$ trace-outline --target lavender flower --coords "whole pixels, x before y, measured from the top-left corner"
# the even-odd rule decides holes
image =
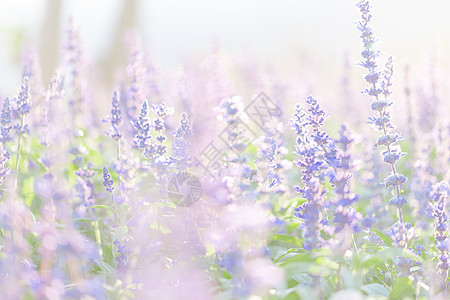
[[[31,99],[29,82],[28,77],[24,77],[23,82],[21,86],[21,90],[19,93],[19,97],[15,98],[16,106],[16,111],[19,116],[20,120],[15,126],[16,133],[20,136],[29,132],[28,126],[24,123],[25,121],[25,115],[31,111],[31,103],[30,99]]]
[[[346,125],[342,125],[340,132],[340,139],[335,143],[339,145],[339,150],[334,162],[334,175],[330,181],[334,184],[336,196],[334,214],[335,216],[333,220],[336,224],[336,232],[338,232],[348,225],[354,232],[358,232],[360,229],[358,224],[362,217],[361,214],[349,206],[358,200],[359,196],[354,194],[351,189],[350,181],[352,177],[351,168],[353,167],[351,161],[350,148],[354,139]]]
[[[75,186],[76,195],[81,201],[83,206],[88,207],[92,206],[95,202],[94,196],[94,192],[95,186],[89,179],[94,175],[94,171],[89,168],[89,165],[87,170],[80,169],[74,172],[75,175],[77,175]]]
[[[411,206],[413,207],[413,215],[416,221],[416,225],[415,226],[423,229],[427,229],[431,226],[429,220],[434,217],[432,216],[433,210],[430,202],[431,194],[433,190],[433,184],[436,180],[432,173],[429,158],[431,154],[431,150],[430,143],[424,140],[420,142],[421,146],[419,150],[416,153],[416,159],[413,165],[414,173],[410,184],[410,188],[412,196]]]
[[[23,81],[19,95],[17,101],[17,110],[20,115],[24,115],[29,113],[31,110],[31,104],[30,100],[31,98],[30,90],[29,81],[28,77],[24,76]]]
[[[261,143],[259,147],[258,156],[257,160],[255,162],[258,168],[258,172],[257,181],[262,194],[267,194],[271,192],[276,192],[283,193],[285,190],[285,186],[281,183],[285,180],[280,172],[283,168],[279,158],[281,154],[285,152],[286,148],[282,146],[281,137],[282,123],[274,124],[273,128],[267,127],[265,128]]]
[[[360,64],[369,71],[365,78],[370,87],[365,92],[373,97],[371,108],[376,112],[374,116],[370,118],[370,122],[382,131],[382,135],[378,139],[377,144],[385,146],[387,150],[382,152],[383,162],[390,165],[392,174],[384,180],[385,186],[391,188],[395,191],[395,195],[389,202],[389,204],[396,206],[398,210],[398,217],[401,224],[403,221],[402,208],[406,203],[406,197],[401,194],[401,186],[408,180],[404,175],[397,173],[396,164],[401,157],[405,155],[400,148],[394,146],[397,141],[401,139],[401,134],[392,131],[396,128],[391,121],[389,111],[386,109],[393,104],[389,99],[391,92],[392,85],[393,67],[392,57],[388,59],[385,70],[382,75],[377,69],[376,58],[379,54],[373,48],[375,41],[372,30],[370,26],[370,6],[368,0],[362,0],[357,4],[362,14],[362,21],[358,26],[364,46],[364,50],[362,53],[363,60]]]
[[[0,116],[0,142],[4,145],[8,142],[12,141],[12,139],[10,135],[10,130],[12,129],[11,112],[11,107],[9,102],[9,98],[5,98]]]
[[[29,132],[28,127],[25,123],[25,115],[31,111],[31,104],[30,97],[31,99],[30,91],[30,87],[28,83],[29,81],[27,77],[25,76],[22,83],[21,90],[17,99],[16,100],[16,110],[20,118],[20,123],[15,124],[15,128],[18,135],[18,140],[16,158],[15,172],[16,174],[15,183],[14,187],[17,188],[18,184],[18,178],[19,164],[21,145],[22,136]]]
[[[113,243],[117,249],[117,253],[115,255],[115,259],[117,263],[117,267],[119,270],[122,269],[128,265],[128,260],[127,256],[128,250],[126,246],[127,245],[121,244],[118,240],[114,240]]]
[[[104,166],[103,169],[103,180],[104,178],[103,184],[106,189],[109,193],[112,193],[115,188],[113,185],[114,183],[112,179],[111,180],[111,175],[108,169]]]
[[[411,225],[411,224],[404,222],[396,222],[395,224],[391,226],[390,231],[390,235],[393,241],[393,244],[398,247],[407,247],[408,242],[413,238],[414,238],[414,229]]]
[[[309,113],[307,119],[308,123],[307,124],[311,126],[313,131],[310,135],[312,139],[316,144],[323,152],[323,156],[326,163],[331,167],[336,167],[339,163],[337,156],[337,152],[333,141],[330,137],[326,132],[320,130],[324,123],[326,116],[324,111],[313,97],[307,97],[306,103],[309,105],[308,110]]]
[[[4,181],[6,176],[10,174],[11,170],[7,165],[8,162],[10,158],[9,153],[3,148],[1,148],[0,151],[0,185],[2,185]],[[0,197],[2,196],[3,192],[0,192]]]
[[[322,171],[328,167],[323,158],[324,154],[315,141],[319,141],[323,146],[326,142],[324,136],[318,133],[317,127],[322,124],[324,115],[322,110],[313,104],[313,108],[309,110],[311,114],[307,116],[299,104],[296,108],[295,119],[291,120],[292,126],[297,133],[297,140],[296,153],[301,157],[297,164],[302,170],[302,175],[301,180],[304,187],[296,187],[296,191],[302,194],[306,201],[300,207],[296,208],[296,216],[304,220],[303,228],[305,241],[303,247],[308,250],[320,247],[325,242],[320,234],[320,230],[327,224],[324,205],[324,196],[326,191],[321,182],[324,176]],[[308,125],[312,125],[314,129],[313,134],[316,139],[312,139],[307,130]],[[315,103],[312,98],[308,98],[308,103]]]
[[[422,257],[422,253],[424,252],[426,248],[423,245],[419,244],[414,248],[410,248],[408,249],[420,258]],[[417,268],[414,272],[414,274],[419,276],[423,276],[424,269],[422,263],[418,261],[414,261],[414,266],[418,267]]]
[[[117,91],[114,91],[112,101],[111,120],[110,118],[111,127],[109,132],[107,133],[116,141],[118,141],[122,136],[122,135],[119,129],[122,123],[121,112],[119,96]]]
[[[103,180],[104,178],[103,184],[106,189],[106,191],[110,193],[113,205],[114,215],[116,223],[117,223],[116,204],[116,202],[113,191],[114,191],[115,187],[113,185],[114,183],[111,177],[111,175],[108,169],[107,169],[105,165],[103,168]]]
[[[132,124],[136,131],[136,134],[134,140],[135,145],[140,149],[143,149],[147,158],[148,152],[147,148],[152,145],[151,144],[150,126],[148,118],[148,103],[145,99],[142,104],[138,118],[136,121],[132,122]]]
[[[154,124],[153,127],[157,134],[156,139],[156,140],[160,143],[156,145],[156,151],[157,157],[163,157],[166,152],[166,147],[164,144],[166,137],[163,132],[166,130],[165,124],[165,120],[169,115],[173,114],[173,108],[169,108],[164,101],[158,105],[152,105],[152,109],[156,112],[157,116],[158,117],[154,120]]]
[[[373,244],[380,245],[384,244],[383,240],[374,232],[369,230],[366,230],[364,231],[365,235],[363,238],[365,240],[369,243]]]
[[[393,258],[393,262],[397,270],[398,277],[401,277],[410,275],[411,271],[410,270],[413,265],[413,259],[409,258],[396,256],[396,257]]]
[[[155,132],[155,139],[158,140],[154,144],[147,148],[146,152],[144,152],[144,156],[152,158],[151,163],[152,167],[156,168],[155,176],[161,185],[165,186],[164,180],[169,174],[169,169],[173,167],[173,162],[172,158],[166,156],[166,151],[167,153],[165,142],[167,138],[165,135],[166,128],[165,125],[165,119],[174,112],[173,108],[168,107],[165,102],[162,102],[158,105],[152,105],[153,110],[157,116],[153,123],[153,128]]]
[[[185,172],[189,167],[192,163],[192,158],[190,154],[190,147],[192,143],[193,131],[187,114],[183,112],[182,117],[180,122],[180,126],[174,134],[173,134],[175,138],[174,143],[174,158],[176,166],[179,172]]]
[[[3,184],[5,178],[10,172],[10,168],[6,166],[10,158],[10,156],[6,148],[6,143],[11,141],[12,139],[10,135],[10,130],[12,129],[11,122],[11,108],[9,102],[9,98],[5,98],[0,116],[0,142],[2,143],[2,147],[0,150],[0,184]]]
[[[438,256],[439,262],[437,266],[438,270],[438,275],[442,281],[440,284],[443,289],[447,289],[447,278],[448,272],[450,265],[448,254],[449,248],[449,244],[447,231],[448,227],[448,217],[446,207],[446,203],[448,199],[449,188],[448,183],[442,181],[434,186],[433,199],[434,205],[434,209],[433,216],[435,219],[435,230],[436,248],[440,254]]]
[[[247,118],[246,114],[244,112],[244,103],[242,97],[238,96],[232,96],[234,97],[224,99],[220,102],[220,106],[215,108],[218,113],[217,117],[219,121],[228,123],[226,129],[220,134],[221,138],[234,153],[227,155],[227,160],[231,163],[240,163],[245,162],[246,158],[242,155],[242,151],[246,148],[251,138],[248,135],[249,130],[244,129]]]

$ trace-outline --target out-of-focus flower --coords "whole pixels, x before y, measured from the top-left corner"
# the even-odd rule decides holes
[[[447,234],[448,226],[448,217],[446,207],[446,203],[448,200],[449,188],[448,183],[444,182],[440,182],[434,186],[434,189],[432,197],[434,204],[434,210],[433,215],[435,219],[435,230],[436,248],[439,254],[438,256],[439,262],[437,266],[438,270],[438,274],[442,282],[441,281],[440,285],[442,289],[446,289],[447,285],[447,278],[448,272],[450,265],[448,254],[449,250],[448,233]]]
[[[187,114],[183,112],[179,127],[173,135],[175,138],[173,147],[174,149],[173,157],[178,172],[184,172],[193,164],[193,159],[190,153],[193,141],[193,131]]]
[[[365,230],[364,233],[365,233],[364,240],[365,240],[369,243],[379,245],[385,244],[384,243],[380,237],[374,232],[369,230]]]
[[[15,109],[19,117],[18,123],[14,126],[17,134],[20,135],[26,134],[29,132],[28,125],[25,124],[25,115],[31,111],[31,98],[29,82],[28,78],[24,76],[23,81],[21,86],[21,90],[18,97],[14,99],[16,105]]]
[[[118,269],[122,269],[127,266],[128,262],[127,254],[128,252],[127,248],[125,244],[121,243],[117,240],[114,240],[113,243],[117,249],[116,252],[117,250],[116,258],[115,258],[118,265],[117,267]]]
[[[111,126],[110,130],[108,131],[108,135],[110,135],[112,139],[116,140],[117,142],[122,136],[122,134],[119,129],[122,123],[121,111],[120,104],[119,96],[117,91],[114,91],[112,99],[112,107],[110,120]]]
[[[354,137],[346,125],[342,125],[340,132],[340,139],[334,142],[338,145],[337,154],[333,168],[335,173],[330,182],[334,184],[335,188],[336,199],[333,201],[335,206],[334,211],[335,216],[333,220],[336,224],[336,233],[348,226],[355,232],[358,232],[360,229],[358,224],[362,217],[360,213],[350,206],[359,199],[359,196],[352,192],[352,186],[350,181],[352,178],[352,172],[353,166],[351,156],[351,145],[354,140]]]
[[[76,196],[81,200],[82,204],[86,207],[92,206],[95,202],[94,193],[95,187],[93,183],[92,183],[90,179],[95,173],[94,171],[89,168],[89,165],[87,170],[80,169],[74,172],[77,176],[76,180],[75,185]]]
[[[327,134],[320,130],[325,118],[325,113],[314,98],[308,96],[307,103],[309,105],[308,114],[304,112],[299,104],[296,108],[295,119],[291,120],[292,126],[297,133],[297,139],[296,152],[301,159],[296,163],[302,170],[302,187],[296,187],[296,191],[302,194],[306,201],[300,206],[296,208],[296,216],[304,220],[304,224],[301,226],[304,231],[305,242],[303,246],[306,250],[309,250],[323,246],[324,240],[321,236],[320,230],[330,226],[329,225],[324,204],[324,197],[326,190],[321,182],[325,176],[325,170],[330,166],[327,164],[334,165],[336,161],[336,151],[333,143]]]
[[[391,237],[393,240],[394,245],[398,247],[406,247],[408,242],[415,236],[414,229],[411,224],[405,222],[399,223],[401,222],[398,222],[391,226],[390,233]]]
[[[396,164],[400,158],[406,154],[401,152],[400,147],[395,147],[394,143],[401,139],[401,135],[394,131],[395,127],[391,121],[390,113],[388,109],[393,103],[388,99],[392,92],[393,68],[393,61],[391,56],[387,61],[384,72],[380,73],[377,69],[376,59],[379,53],[374,50],[375,39],[370,24],[371,18],[369,1],[365,0],[361,0],[357,5],[361,11],[362,20],[358,25],[364,47],[362,54],[364,60],[360,63],[368,72],[365,79],[371,88],[365,90],[372,98],[371,108],[375,113],[373,117],[369,118],[370,122],[384,134],[378,138],[377,145],[384,145],[387,150],[382,152],[383,162],[389,164],[391,169],[391,174],[383,182],[387,188],[393,188],[395,195],[388,204],[397,206],[399,223],[403,222],[402,208],[406,203],[406,197],[401,194],[401,186],[408,181],[406,177],[397,171]],[[398,228],[392,228],[396,232]]]
[[[137,120],[132,123],[136,131],[134,142],[137,147],[146,151],[151,144],[150,126],[148,118],[148,114],[149,110],[147,100],[144,100],[141,107],[139,115]]]
[[[5,98],[3,103],[2,110],[0,116],[0,142],[4,144],[11,141],[12,139],[10,135],[10,130],[12,129],[11,122],[12,122],[11,117],[11,108],[9,100],[9,98]]]
[[[109,193],[112,193],[115,188],[113,185],[114,183],[111,177],[111,175],[108,169],[107,169],[105,165],[103,168],[103,180],[104,178],[103,184],[106,189]]]

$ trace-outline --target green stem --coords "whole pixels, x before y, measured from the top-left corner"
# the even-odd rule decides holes
[[[103,254],[101,237],[101,233],[99,225],[99,222],[97,218],[93,223],[95,235],[96,242],[98,246],[98,250],[100,259],[103,261]]]
[[[117,159],[117,163],[120,164],[120,139],[118,139],[116,145],[116,151]],[[119,172],[117,172],[118,180],[119,192],[121,197],[123,197],[122,186],[121,178]]]
[[[402,207],[401,209],[399,206],[398,211],[398,218],[400,223],[403,223]],[[391,169],[394,175],[397,175],[397,171],[395,165],[396,164],[389,164],[391,165]],[[398,198],[400,198],[401,194],[401,192],[399,187],[397,184],[396,189],[396,193]],[[385,136],[387,135],[387,130],[384,124],[382,124],[382,129]],[[380,117],[383,117],[385,114],[384,109],[383,107],[383,112],[379,111]],[[391,154],[391,149],[389,144],[386,145],[389,154]],[[375,96],[377,101],[379,101],[378,95],[376,96]],[[375,83],[373,83],[373,86],[376,90],[376,86]]]
[[[22,115],[21,119],[20,132],[18,139],[18,143],[17,147],[16,158],[15,171],[16,175],[15,180],[14,189],[17,190],[18,182],[18,174],[19,164],[20,152],[21,146],[22,134],[24,119],[25,115]]]
[[[115,199],[114,194],[112,191],[111,194],[113,205],[114,215],[116,224],[118,224],[117,216],[116,211],[116,203]]]

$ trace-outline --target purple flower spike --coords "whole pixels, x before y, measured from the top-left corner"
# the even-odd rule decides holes
[[[112,193],[115,188],[113,185],[114,183],[111,177],[109,170],[104,166],[103,169],[103,180],[104,178],[103,184],[106,189],[109,193]]]
[[[436,248],[440,254],[438,256],[439,262],[437,266],[438,270],[438,274],[442,280],[441,285],[441,289],[446,289],[447,285],[447,276],[450,265],[449,257],[448,256],[449,246],[447,233],[448,221],[448,217],[446,209],[446,203],[448,200],[449,187],[447,183],[443,181],[435,185],[432,197],[434,204],[434,209],[433,216],[435,219],[435,230]]]

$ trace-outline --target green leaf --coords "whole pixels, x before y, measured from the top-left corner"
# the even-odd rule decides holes
[[[329,259],[326,254],[330,252],[320,250],[316,252],[311,252],[297,254],[286,258],[281,259],[279,263],[285,270],[288,276],[295,275],[301,273],[306,273],[312,275],[327,276],[338,269],[339,265],[335,262]]]
[[[294,288],[290,288],[282,290],[277,291],[277,293],[276,295],[278,299],[296,299],[299,297],[297,296],[296,298],[296,292],[298,288],[299,287],[292,287]],[[293,294],[295,295],[290,295]]]
[[[116,274],[116,271],[112,266],[105,262],[97,259],[95,261],[100,268],[102,273],[105,277],[108,277],[115,278]]]
[[[376,244],[372,244],[368,243],[369,244],[365,244],[361,246],[361,248],[366,249],[377,251],[380,251],[384,249],[384,247]]]
[[[418,262],[423,262],[423,259],[410,251],[410,250],[402,248],[385,248],[375,254],[369,258],[363,261],[359,267],[363,270],[372,270],[377,267],[384,269],[387,261],[391,260],[395,257],[403,257],[410,258]],[[363,254],[360,254],[360,258]]]
[[[302,245],[298,238],[294,236],[279,234],[275,234],[272,238],[272,244],[273,242],[277,242],[280,244],[286,244],[290,246],[295,245],[293,246],[301,247]]]
[[[377,283],[372,283],[361,287],[362,290],[369,296],[375,296],[373,297],[379,296],[383,296],[388,297],[390,293],[389,289],[385,286],[381,284]]]
[[[92,208],[103,208],[113,210],[113,208],[107,205],[93,205]]]
[[[276,262],[278,262],[279,261],[286,256],[287,256],[292,253],[298,253],[300,250],[296,248],[293,248],[289,249],[282,254],[277,258],[273,261]]]
[[[390,294],[389,295],[389,299],[403,299],[407,297],[408,296],[412,296],[414,292],[414,289],[412,285],[412,281],[407,277],[399,277],[395,282]]]
[[[290,277],[296,281],[296,282],[305,286],[307,286],[311,285],[312,281],[312,277],[307,274],[297,274]]]

